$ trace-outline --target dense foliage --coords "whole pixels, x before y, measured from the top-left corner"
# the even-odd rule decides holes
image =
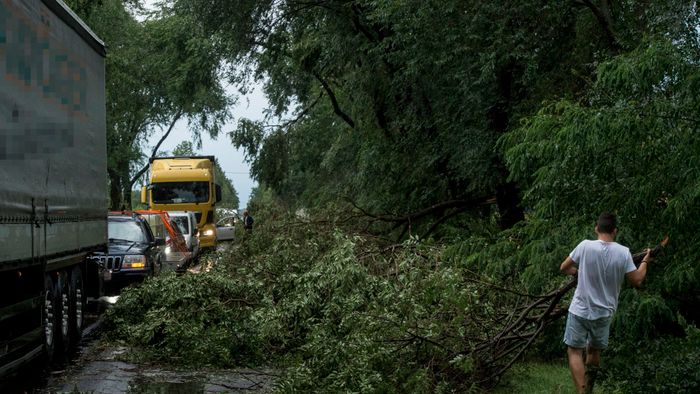
[[[108,312],[107,327],[113,340],[120,340],[140,350],[136,353],[154,359],[192,366],[214,366],[219,367],[271,365],[280,370],[276,385],[281,391],[352,392],[398,391],[403,392],[468,392],[493,383],[482,381],[484,371],[473,350],[498,333],[505,316],[522,300],[492,276],[473,273],[469,261],[454,257],[442,246],[410,239],[400,244],[387,244],[382,240],[359,232],[358,222],[348,216],[331,223],[325,220],[328,215],[297,217],[267,210],[258,213],[255,232],[244,236],[230,249],[219,254],[211,270],[205,273],[159,277],[124,292],[116,306]],[[647,343],[624,342],[625,332],[616,328],[607,375],[610,386],[635,393],[634,387],[657,387],[657,391],[690,392],[700,382],[681,365],[690,365],[697,356],[696,333],[685,339],[656,339]],[[554,348],[561,354],[561,325],[541,339],[540,349]],[[663,373],[649,374],[655,360],[664,360]],[[643,373],[645,378],[624,389],[622,382],[628,382]],[[663,354],[665,346],[686,350]]]
[[[162,130],[162,139],[166,138],[178,120],[185,120],[196,142],[203,131],[215,137],[228,117],[231,100],[224,92],[219,70],[221,60],[208,40],[194,28],[192,21],[185,16],[159,13],[142,20],[135,15],[140,9],[140,0],[103,0],[99,1],[70,0],[66,1],[107,45],[106,78],[108,168],[110,208],[131,207],[131,191],[135,183],[142,175],[149,156],[144,154],[147,139]],[[159,142],[152,153],[158,150]]]
[[[685,45],[688,56],[697,45],[697,16],[693,2],[582,1],[556,2],[523,1],[515,3],[468,1],[271,1],[239,0],[235,1],[181,0],[168,2],[176,14],[190,15],[217,40],[217,49],[235,65],[232,74],[245,90],[251,80],[261,80],[272,103],[271,114],[293,114],[287,122],[242,121],[231,135],[234,143],[248,151],[253,176],[290,202],[311,206],[348,199],[370,212],[400,216],[429,207],[437,208],[412,223],[444,221],[467,211],[474,213],[482,202],[494,196],[503,228],[523,219],[518,183],[513,182],[496,141],[508,132],[520,128],[520,119],[536,114],[544,102],[588,100],[596,83],[597,65],[644,44],[641,37],[661,37]]]
[[[410,240],[387,248],[377,239],[344,232],[336,224],[267,213],[258,214],[258,222],[264,223],[230,250],[220,254],[211,271],[194,275],[160,277],[123,293],[119,302],[107,315],[113,337],[143,349],[156,359],[177,360],[182,364],[226,366],[271,363],[284,371],[277,384],[280,389],[323,392],[396,390],[414,392],[469,390],[478,375],[468,353],[471,339],[485,334],[481,325],[489,315],[498,301],[478,284],[464,279],[471,275],[459,261],[441,261],[442,248]]]
[[[653,339],[639,347],[630,344],[615,346],[612,350],[615,355],[607,366],[608,377],[604,390],[608,392],[623,393],[692,393],[700,391],[700,372],[696,366],[700,363],[700,332],[696,329],[691,329],[687,338],[679,339]]]
[[[340,1],[173,0],[165,3],[166,14],[183,16],[212,38],[211,47],[233,64],[229,76],[245,90],[252,81],[262,81],[278,122],[241,120],[231,137],[235,145],[246,149],[254,177],[262,184],[255,194],[256,231],[221,257],[214,271],[182,282],[209,295],[198,314],[183,298],[190,292],[175,293],[178,277],[163,278],[127,293],[110,315],[118,337],[151,350],[158,358],[173,353],[189,363],[226,365],[267,362],[285,367],[280,388],[307,391],[468,391],[481,382],[482,365],[470,355],[479,337],[499,330],[499,317],[519,299],[514,294],[543,294],[565,282],[558,265],[581,239],[593,237],[593,221],[602,210],[616,212],[620,219],[619,241],[637,252],[670,234],[671,246],[649,267],[649,275],[642,289],[624,288],[612,328],[613,348],[602,357],[607,389],[625,392],[694,392],[699,378],[688,366],[696,364],[700,270],[695,262],[700,231],[700,144],[697,137],[700,108],[700,15],[695,1],[640,1],[576,0],[567,2],[397,1],[358,0]],[[179,347],[175,328],[196,317],[196,335],[212,334],[212,345],[229,347],[208,353],[201,346]],[[544,331],[534,353],[542,358],[565,354],[557,324]],[[163,305],[180,310],[190,320],[170,321]],[[128,335],[131,324],[144,329],[143,336]],[[159,300],[158,293],[172,294],[170,300]]]

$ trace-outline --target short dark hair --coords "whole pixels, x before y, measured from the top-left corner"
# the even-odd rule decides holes
[[[604,212],[598,217],[597,223],[598,231],[602,233],[612,234],[617,227],[617,218],[613,213]]]

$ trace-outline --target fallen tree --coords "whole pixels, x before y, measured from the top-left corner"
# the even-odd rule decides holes
[[[234,245],[230,251],[221,252],[211,270],[198,275],[164,276],[147,281],[141,287],[127,290],[107,316],[106,327],[110,337],[140,349],[138,353],[151,359],[198,367],[273,366],[281,372],[277,383],[281,391],[324,392],[370,391],[415,392],[465,392],[494,387],[514,363],[552,334],[551,325],[566,313],[565,299],[576,282],[568,281],[549,293],[535,295],[469,266],[462,255],[447,254],[445,246],[412,238],[400,243],[364,233],[341,231],[335,219],[274,215],[259,215],[261,226]],[[342,223],[363,221],[359,217],[341,218]]]
[[[561,303],[564,298],[577,285],[577,278],[574,277],[566,284],[544,295],[533,295],[515,292],[505,288],[493,286],[494,290],[515,295],[515,306],[510,313],[493,315],[495,318],[490,325],[483,325],[494,327],[481,338],[472,344],[468,354],[473,360],[475,366],[474,373],[474,382],[485,388],[493,387],[507,371],[530,347],[548,325],[567,314],[568,306]],[[658,255],[668,242],[669,238],[667,237],[651,250],[652,257]],[[645,251],[633,255],[634,262],[637,267],[645,255]]]

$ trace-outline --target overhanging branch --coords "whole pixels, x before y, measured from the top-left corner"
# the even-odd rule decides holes
[[[352,118],[343,111],[340,106],[335,95],[330,86],[317,72],[313,71],[312,73],[315,78],[319,81],[324,89],[328,95],[332,105],[335,113],[348,124],[351,128],[355,129],[355,123]]]
[[[575,0],[574,3],[588,7],[592,12],[600,25],[603,29],[605,35],[612,49],[617,50],[621,49],[621,46],[613,27],[613,24],[611,6],[609,0],[601,0],[601,6],[599,7],[590,0]]]
[[[150,158],[154,158],[158,151],[158,150],[162,144],[169,135],[173,129],[175,124],[179,120],[182,115],[182,110],[179,110],[172,119],[169,127],[165,134],[163,135],[153,149],[152,154],[151,152]],[[129,186],[129,190],[137,180],[146,172],[148,168],[148,163],[130,180]]]

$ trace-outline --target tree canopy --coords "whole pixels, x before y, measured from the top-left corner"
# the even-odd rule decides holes
[[[275,0],[172,0],[165,3],[166,14],[185,19],[227,65],[226,76],[243,91],[260,82],[270,102],[266,120],[240,119],[229,135],[233,144],[244,149],[259,187],[253,195],[260,227],[238,247],[246,262],[228,267],[236,282],[218,283],[225,289],[252,295],[241,308],[240,330],[263,347],[284,353],[292,367],[281,386],[292,391],[468,391],[483,383],[481,359],[473,358],[481,335],[490,335],[521,306],[519,297],[539,298],[562,285],[559,263],[581,239],[592,237],[595,218],[603,211],[615,212],[620,220],[619,242],[638,252],[670,234],[671,244],[651,266],[643,289],[623,288],[612,334],[610,388],[623,392],[692,392],[700,386],[700,378],[684,367],[699,359],[697,331],[700,269],[696,263],[700,202],[700,146],[696,137],[700,107],[700,15],[696,1],[573,0],[564,2],[489,2],[469,0]],[[562,353],[560,327],[539,331],[538,357]],[[654,371],[653,357],[662,357],[669,371],[634,382],[637,355],[643,371]],[[664,355],[664,347],[683,351]],[[280,206],[294,214],[280,214]]]
[[[495,211],[504,230],[523,220],[527,211],[526,230],[538,228],[540,220],[550,223],[549,232],[568,227],[580,235],[600,210],[618,211],[629,234],[626,242],[648,242],[663,233],[689,229],[697,190],[692,161],[698,149],[693,139],[697,111],[698,15],[694,1],[579,1],[546,3],[531,1],[508,3],[472,1],[257,1],[177,0],[170,2],[174,15],[189,15],[233,67],[230,72],[244,89],[252,81],[262,81],[271,103],[270,113],[284,118],[279,124],[241,119],[231,135],[234,144],[246,150],[254,178],[287,201],[300,206],[318,206],[331,202],[349,201],[364,212],[396,224],[405,217],[403,234],[446,222],[460,227],[459,214],[485,218]],[[692,244],[696,233],[690,230],[682,241]]]
[[[229,106],[232,102],[223,89],[220,77],[220,58],[214,50],[211,41],[195,28],[190,18],[170,13],[165,9],[142,21],[137,20],[133,13],[139,6],[139,1],[106,0],[90,2],[75,0],[67,2],[105,42],[108,48],[106,67],[108,167],[111,205],[113,209],[131,205],[131,190],[134,183],[143,172],[144,158],[143,152],[147,139],[160,130],[164,130],[162,137],[153,150],[154,154],[179,119],[186,120],[194,139],[198,142],[202,130],[215,137],[229,116]]]
[[[463,211],[477,212],[485,200],[496,202],[504,229],[523,219],[519,184],[513,182],[497,142],[504,133],[518,128],[521,119],[536,114],[543,102],[561,100],[584,101],[596,78],[597,64],[641,44],[639,38],[667,32],[691,41],[692,3],[680,2],[661,5],[654,2],[557,2],[545,5],[531,0],[507,5],[496,2],[458,1],[417,1],[395,2],[361,1],[284,2],[179,0],[172,2],[175,13],[192,16],[217,41],[217,48],[235,67],[231,71],[245,89],[246,82],[262,81],[271,104],[271,114],[288,115],[281,124],[243,120],[231,135],[234,144],[247,150],[255,179],[304,206],[345,199],[375,213],[402,215],[433,206],[437,207],[427,221],[443,221]],[[449,209],[440,208],[447,201],[463,201]]]

